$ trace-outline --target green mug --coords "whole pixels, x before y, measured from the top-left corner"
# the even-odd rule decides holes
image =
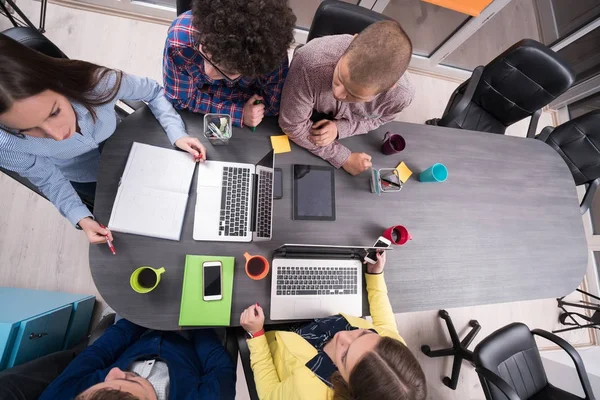
[[[147,293],[151,291],[157,287],[161,279],[161,275],[165,272],[165,267],[158,268],[154,268],[147,266],[141,266],[135,270],[132,274],[130,278],[130,284],[132,289],[138,293]]]

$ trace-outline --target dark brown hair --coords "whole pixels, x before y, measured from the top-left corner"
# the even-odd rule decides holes
[[[122,391],[110,388],[105,388],[93,392],[89,395],[85,395],[85,392],[82,393],[75,397],[75,400],[139,400],[137,397],[127,392],[122,392]]]
[[[120,87],[122,76],[122,72],[99,66],[88,62],[58,58],[52,58],[30,48],[0,33],[0,114],[7,112],[12,106],[14,102],[34,96],[48,90],[61,94],[70,100],[81,104],[86,107],[95,120],[96,116],[94,108],[113,101]],[[114,85],[105,89],[99,88],[99,84],[110,74],[115,74]]]
[[[384,91],[390,88],[397,82],[407,69],[412,53],[412,44],[409,38],[398,22],[394,21],[380,21],[370,25],[356,36],[344,54],[348,63],[350,78],[353,82],[363,84],[375,88],[380,92]]]
[[[368,399],[387,400],[425,400],[427,395],[426,380],[423,372],[415,357],[407,347],[399,341],[388,337],[382,337],[374,349],[362,357],[350,373],[349,382],[345,381],[339,372],[333,373],[332,382],[334,386],[334,400],[364,400]]]
[[[202,46],[204,52],[209,54],[214,63],[232,72],[236,72],[248,77],[255,77],[272,73],[286,58],[288,50],[294,39],[294,30],[296,18],[289,5],[287,0],[193,0],[193,26],[198,31],[197,40]]]

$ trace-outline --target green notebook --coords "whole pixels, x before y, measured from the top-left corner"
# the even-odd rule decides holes
[[[230,321],[235,257],[215,256],[186,255],[179,323],[180,326],[230,326]],[[202,296],[203,280],[202,267],[203,263],[210,261],[221,261],[222,265],[222,290],[223,299],[215,301],[204,301]]]

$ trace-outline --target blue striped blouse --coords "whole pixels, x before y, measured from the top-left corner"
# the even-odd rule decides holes
[[[52,139],[27,136],[21,138],[0,129],[0,166],[8,170],[14,171],[31,181],[58,209],[74,226],[82,219],[92,215],[83,203],[70,182],[96,182],[100,156],[98,145],[114,133],[117,123],[117,117],[114,109],[117,99],[148,101],[148,106],[163,128],[172,144],[182,137],[186,135],[185,126],[181,118],[164,95],[163,89],[155,80],[124,74],[117,96],[113,101],[95,108],[97,118],[95,123],[90,113],[82,104],[71,103],[76,114],[80,131],[67,140],[59,141]],[[101,94],[115,85],[116,74],[108,74],[94,90]]]

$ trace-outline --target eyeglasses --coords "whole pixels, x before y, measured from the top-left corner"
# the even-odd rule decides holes
[[[214,63],[201,51],[199,51],[199,53],[203,59],[207,62],[220,74],[229,82],[233,82],[238,78],[232,78],[230,77],[224,72]]]

